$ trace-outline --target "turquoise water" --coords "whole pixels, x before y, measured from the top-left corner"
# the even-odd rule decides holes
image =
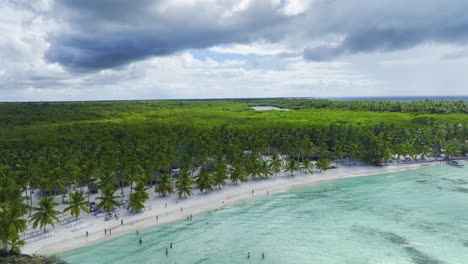
[[[341,180],[275,195],[194,217],[192,221],[185,220],[147,230],[139,235],[127,235],[100,244],[63,253],[58,256],[69,263],[133,263],[137,264],[152,263],[220,263],[347,263],[392,264],[405,263],[428,264],[451,263],[468,263],[468,170],[443,165],[410,171]],[[166,257],[164,250],[173,241],[173,248]],[[144,245],[137,244],[140,237]],[[248,251],[251,255],[249,260],[246,256]],[[265,260],[260,256],[265,252]]]

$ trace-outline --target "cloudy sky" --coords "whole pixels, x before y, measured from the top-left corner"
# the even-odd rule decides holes
[[[0,101],[83,100],[198,98],[283,97],[403,96],[414,95],[468,95],[468,0],[397,0],[387,1],[363,0],[89,0],[0,0]]]

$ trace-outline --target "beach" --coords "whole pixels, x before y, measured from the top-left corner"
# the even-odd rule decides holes
[[[216,188],[213,192],[206,194],[195,190],[193,196],[186,199],[180,198],[175,194],[165,197],[160,197],[154,192],[154,188],[148,190],[151,199],[147,202],[149,208],[140,214],[132,214],[124,208],[119,208],[116,213],[120,214],[119,219],[106,221],[91,214],[82,213],[81,217],[88,227],[75,231],[56,222],[53,236],[33,243],[27,244],[22,248],[22,252],[28,254],[37,254],[50,255],[94,244],[126,234],[136,233],[155,226],[170,223],[178,220],[187,219],[191,214],[194,218],[199,214],[240,203],[247,200],[256,199],[282,192],[324,182],[347,178],[364,176],[410,170],[428,166],[439,166],[439,162],[421,162],[406,164],[392,164],[387,166],[379,167],[364,165],[341,165],[337,168],[328,170],[322,173],[316,172],[312,175],[296,171],[292,177],[289,173],[281,173],[268,179],[252,180],[238,185],[230,183],[220,190]],[[99,194],[92,194],[89,201],[94,201]],[[124,192],[127,199],[130,189],[125,187]],[[111,234],[105,234],[105,230],[112,229]],[[61,196],[57,196],[55,201],[61,201]],[[120,196],[120,189],[115,193]],[[61,210],[63,206],[56,208]],[[123,218],[123,225],[120,223]]]

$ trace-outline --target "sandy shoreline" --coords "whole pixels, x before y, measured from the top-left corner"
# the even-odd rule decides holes
[[[91,245],[123,235],[133,233],[159,225],[165,224],[187,218],[190,214],[194,217],[199,214],[219,208],[236,204],[245,201],[266,196],[268,191],[270,195],[324,182],[347,178],[410,170],[428,166],[439,166],[439,162],[432,162],[428,163],[399,164],[382,167],[376,167],[360,165],[354,166],[343,165],[336,169],[329,170],[323,173],[316,173],[312,175],[296,172],[293,177],[285,173],[278,174],[277,180],[273,177],[269,179],[249,181],[240,185],[229,184],[222,190],[216,189],[213,193],[201,194],[197,189],[192,197],[185,199],[179,199],[175,194],[167,197],[158,197],[153,190],[149,190],[150,196],[149,204],[152,209],[139,214],[133,215],[123,208],[118,210],[124,220],[124,225],[118,220],[103,221],[105,219],[85,214],[80,217],[90,226],[74,232],[69,228],[57,223],[54,232],[54,236],[26,245],[21,249],[24,254],[35,254],[52,255],[57,253]],[[112,235],[104,234],[104,228],[112,228]],[[128,197],[128,187],[125,191],[125,197]],[[99,195],[91,195],[91,201]],[[56,196],[56,202],[62,199]],[[255,194],[251,195],[254,188]],[[85,237],[88,230],[89,236]],[[116,192],[120,196],[120,191]]]

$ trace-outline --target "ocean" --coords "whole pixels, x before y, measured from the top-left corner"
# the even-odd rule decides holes
[[[108,264],[133,263],[137,264],[154,263],[209,263],[217,264],[250,263],[273,263],[382,264],[458,264],[467,262],[468,252],[468,170],[442,165],[409,171],[345,179],[316,185],[301,189],[268,196],[234,206],[196,216],[191,220],[184,220],[142,231],[138,234],[126,235],[98,244],[62,253],[57,256],[68,263],[104,263]],[[139,245],[140,237],[144,243]],[[310,177],[321,177],[317,174]],[[173,249],[169,246],[172,241]],[[168,248],[168,255],[164,252]]]

